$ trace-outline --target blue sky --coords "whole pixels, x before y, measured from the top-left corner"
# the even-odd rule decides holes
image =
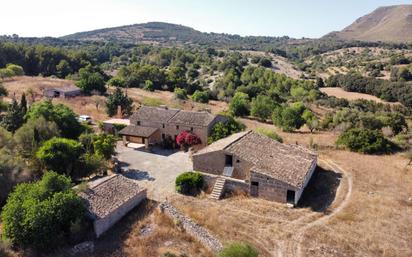
[[[204,32],[214,32],[247,35],[289,36],[298,38],[305,37],[319,37],[331,31],[342,29],[359,17],[381,6],[400,4],[412,4],[412,0],[309,0],[288,0],[284,1],[278,0],[219,0],[200,1],[196,0],[95,0],[13,0],[1,3],[0,28],[0,34],[11,34],[15,33],[21,36],[62,36],[71,33],[95,29],[153,21],[161,21],[175,23],[189,26]]]

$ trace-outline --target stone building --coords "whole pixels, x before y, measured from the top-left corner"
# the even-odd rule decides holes
[[[193,155],[193,169],[216,178],[215,181],[220,179],[219,190],[225,187],[231,189],[240,188],[246,191],[252,196],[264,198],[270,200],[297,205],[303,191],[310,179],[316,167],[317,161],[317,155],[310,150],[298,145],[293,145],[283,144],[252,131],[248,131],[235,134],[214,143],[199,151]],[[212,181],[207,178],[206,181]],[[219,198],[220,194],[216,196]]]
[[[83,199],[88,211],[88,215],[93,222],[94,231],[97,238],[99,237],[131,210],[142,202],[147,197],[147,190],[139,186],[134,180],[127,178],[122,175],[116,174],[98,180],[93,182],[88,182],[88,187],[84,192],[80,192],[79,196]]]
[[[225,122],[226,118],[220,115],[215,116],[210,113],[205,111],[201,112],[172,109],[164,106],[162,107],[155,107],[141,106],[130,118],[130,125],[119,132],[119,134],[123,136],[123,140],[126,145],[129,142],[144,144],[148,147],[155,144],[161,143],[167,140],[175,143],[177,135],[183,131],[188,131],[196,135],[200,138],[202,146],[206,146],[208,137],[211,132],[213,127],[216,123],[221,121]]]
[[[44,89],[43,94],[45,97],[52,98],[68,98],[77,96],[81,95],[81,89],[73,85],[67,85],[66,86],[55,88]]]

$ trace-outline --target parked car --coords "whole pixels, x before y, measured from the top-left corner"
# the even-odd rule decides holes
[[[86,115],[81,115],[78,117],[78,121],[81,122],[86,122],[88,124],[92,124],[92,118],[90,116]]]

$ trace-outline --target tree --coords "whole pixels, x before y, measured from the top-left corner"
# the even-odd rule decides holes
[[[305,122],[305,123],[310,130],[312,134],[313,130],[317,129],[319,125],[319,121],[315,114],[309,110],[308,111],[307,109],[303,112],[302,117]]]
[[[264,95],[259,95],[251,101],[251,115],[260,118],[261,120],[265,120],[271,117],[271,115],[275,106],[275,104],[272,99],[268,96]]]
[[[344,145],[352,151],[357,152],[372,154],[373,153],[383,153],[387,152],[391,150],[391,145],[384,137],[381,131],[357,128],[353,128],[348,130],[347,130],[341,134],[336,142],[337,145]]]
[[[273,123],[277,126],[281,128],[285,131],[292,131],[296,129],[298,129],[304,124],[304,120],[302,119],[301,115],[297,109],[292,107],[279,107],[274,110],[272,117]]]
[[[106,109],[108,116],[113,116],[117,113],[117,109],[119,105],[121,107],[121,111],[123,115],[127,115],[131,113],[133,106],[133,100],[123,93],[121,89],[117,87],[113,93],[109,95],[107,100],[106,103]]]
[[[60,61],[56,66],[56,75],[60,78],[65,78],[65,77],[73,72],[68,61],[63,59],[64,60],[60,60]]]
[[[21,127],[16,131],[13,137],[17,148],[20,155],[26,158],[34,157],[35,154],[42,143],[54,137],[60,136],[60,132],[56,123],[52,121],[47,121],[44,117],[40,117],[36,119],[30,119]]]
[[[27,109],[28,109],[26,97],[25,93],[23,93],[21,97],[20,104],[20,109],[23,116],[27,113]]]
[[[109,134],[93,134],[93,141],[92,139],[93,150],[95,154],[103,156],[106,160],[110,159],[113,154],[115,154],[116,140],[116,139],[113,135]]]
[[[317,77],[316,80],[315,84],[317,88],[321,88],[325,86],[323,79],[321,77]]]
[[[13,98],[12,102],[9,106],[7,110],[7,112],[4,116],[0,124],[3,127],[7,130],[14,133],[17,129],[21,127],[24,122],[24,114],[23,114],[21,109],[15,98]]]
[[[123,78],[119,77],[114,77],[110,79],[107,83],[108,85],[116,87],[124,87],[126,83],[126,82]]]
[[[176,99],[184,100],[187,99],[187,93],[186,89],[178,88],[176,87],[174,90],[174,94]]]
[[[78,87],[82,89],[84,93],[89,94],[93,91],[97,91],[101,93],[105,93],[106,91],[105,83],[103,75],[99,72],[94,69],[90,65],[85,68],[81,68],[79,71],[79,76],[80,78],[78,82],[76,83]]]
[[[36,153],[37,160],[39,160],[46,170],[52,170],[72,177],[79,158],[83,152],[82,144],[74,140],[63,138],[55,137],[43,143]]]
[[[249,108],[250,103],[249,101],[249,97],[247,94],[240,92],[236,92],[229,105],[229,109],[231,113],[235,116],[245,116],[249,115]]]
[[[192,94],[192,100],[196,102],[204,103],[208,103],[209,99],[209,93],[207,91],[203,91],[197,90]]]
[[[6,69],[10,70],[13,74],[13,76],[20,76],[24,75],[24,71],[22,67],[18,65],[14,64],[7,64]]]
[[[75,113],[71,109],[66,106],[62,104],[58,104],[54,105],[49,99],[44,101],[38,102],[31,106],[29,110],[26,115],[26,119],[36,119],[42,117],[44,117],[47,121],[51,121],[56,123],[60,131],[62,137],[74,139],[78,137],[82,133],[83,129],[82,125],[78,121]]]
[[[154,89],[155,91],[154,84],[151,80],[146,80],[145,83],[145,85],[143,89],[148,91],[152,91],[153,93]]]
[[[225,247],[218,253],[216,257],[258,257],[259,255],[257,250],[251,245],[247,243],[243,242],[233,242]]]
[[[7,90],[1,82],[0,83],[0,98],[4,96],[7,96],[8,95],[8,91]]]
[[[225,114],[221,115],[227,117],[227,121],[225,122],[219,122],[214,125],[210,136],[208,139],[208,142],[211,143],[218,140],[226,137],[233,134],[241,131],[245,129],[245,125],[242,123],[235,120],[233,116]]]
[[[53,172],[46,172],[40,181],[33,183],[24,183],[17,185],[13,192],[9,196],[7,203],[4,207],[1,215],[3,224],[3,236],[15,244],[25,247],[34,247],[43,250],[50,249],[59,246],[66,239],[70,232],[71,224],[84,218],[85,209],[80,199],[72,189],[70,179],[66,177]]]

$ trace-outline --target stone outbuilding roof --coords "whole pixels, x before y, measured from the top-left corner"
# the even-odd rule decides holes
[[[127,178],[122,175],[116,174],[96,181],[89,183],[89,188],[84,191],[79,193],[79,195],[85,202],[89,213],[93,219],[102,219],[109,215],[131,199],[146,190],[146,189],[139,187],[137,183],[131,179]]]
[[[162,123],[163,122],[165,123],[169,121],[175,114],[179,112],[179,110],[178,109],[174,109],[159,107],[141,106],[130,118],[130,120],[134,120],[152,122]]]
[[[159,107],[141,106],[135,113],[131,115],[130,120],[134,123],[137,121],[141,121],[157,123],[165,123],[178,125],[200,127],[206,127],[217,117],[206,111],[188,111],[176,109],[172,109],[167,107]]]
[[[317,157],[316,153],[308,149],[298,145],[292,145],[280,143],[268,137],[264,136],[252,131],[235,134],[227,138],[218,141],[208,146],[194,155],[199,155],[211,152],[222,150],[239,158],[251,163],[253,166],[251,171],[266,175],[273,178],[287,183],[300,189],[303,185],[306,177],[312,166],[316,164]]]
[[[189,126],[206,127],[215,119],[215,116],[208,112],[202,112],[186,111],[182,110],[178,112],[169,120],[169,123],[173,124],[177,124]]]
[[[126,127],[119,131],[119,135],[124,135],[131,136],[142,137],[147,138],[154,134],[158,129],[159,128],[149,127],[138,126],[132,125],[130,125]]]

